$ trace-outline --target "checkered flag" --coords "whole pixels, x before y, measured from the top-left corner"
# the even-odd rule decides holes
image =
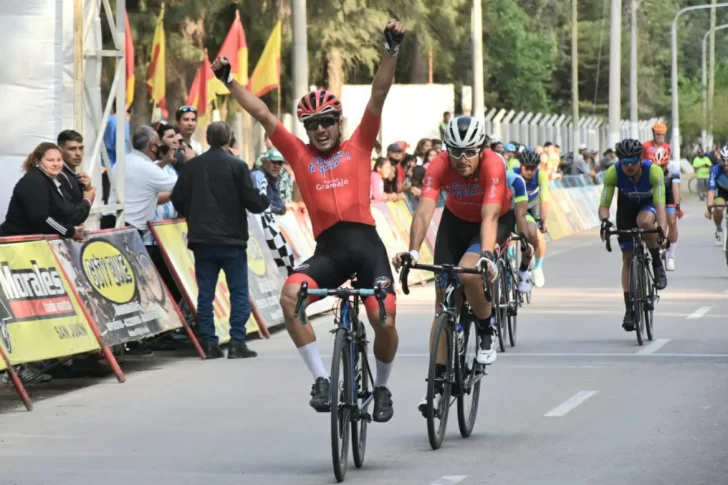
[[[272,253],[279,271],[285,279],[293,272],[294,264],[294,253],[292,248],[286,241],[272,212],[268,211],[255,216],[259,218],[267,244]]]

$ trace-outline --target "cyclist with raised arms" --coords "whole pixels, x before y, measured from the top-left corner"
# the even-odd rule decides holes
[[[405,32],[404,25],[391,19],[384,30],[384,45],[386,52],[373,79],[371,96],[359,125],[349,140],[342,140],[342,105],[335,95],[325,90],[313,91],[302,97],[297,106],[298,120],[303,122],[310,144],[305,144],[285,128],[262,101],[234,81],[227,58],[216,59],[212,66],[216,76],[226,83],[236,101],[263,126],[273,145],[281,152],[293,171],[302,197],[310,215],[316,246],[314,255],[295,269],[284,285],[280,299],[287,330],[315,381],[312,387],[310,405],[319,412],[330,411],[329,394],[329,373],[324,365],[312,326],[302,324],[294,316],[300,284],[305,281],[310,288],[335,288],[343,284],[356,272],[359,287],[372,288],[377,281],[386,291],[386,325],[380,324],[377,298],[371,296],[364,301],[368,317],[375,331],[374,352],[377,370],[374,385],[374,406],[372,417],[375,422],[389,421],[393,414],[391,394],[387,386],[398,344],[398,337],[395,325],[396,301],[391,270],[386,249],[378,235],[370,207],[370,159],[380,127],[383,105],[393,81],[398,51]]]
[[[728,199],[728,145],[722,147],[719,153],[720,162],[712,167],[710,173],[708,183],[707,208],[705,215],[709,220],[712,217],[716,227],[715,240],[716,245],[722,246],[723,242],[722,238],[727,236],[723,232],[722,224],[725,210],[723,209],[716,210],[710,208],[711,205],[725,204]]]
[[[529,229],[528,233],[529,242],[533,245],[535,253],[535,259],[533,273],[533,281],[536,287],[542,287],[545,283],[545,278],[543,270],[543,261],[546,250],[546,241],[543,235],[546,231],[546,221],[548,214],[549,188],[549,180],[547,172],[539,167],[542,158],[536,151],[528,149],[519,155],[521,166],[514,169],[515,173],[521,175],[526,183],[528,197]],[[539,218],[541,223],[537,224]]]
[[[427,170],[419,203],[414,215],[410,235],[409,253],[413,262],[420,260],[419,250],[426,236],[440,191],[447,191],[446,202],[436,236],[434,260],[435,265],[449,264],[472,268],[479,265],[486,269],[490,281],[497,280],[496,250],[504,247],[514,225],[510,208],[511,196],[506,186],[506,173],[504,161],[497,153],[487,148],[484,124],[475,117],[461,116],[451,120],[446,128],[443,141],[448,149],[433,160]],[[493,364],[496,359],[496,341],[491,323],[492,304],[486,300],[482,276],[461,274],[460,278],[467,299],[477,320],[477,328],[482,341],[475,357],[479,364]],[[435,280],[437,309],[443,300],[447,282],[444,276]],[[401,267],[403,253],[398,253],[392,261],[396,268]],[[444,375],[446,367],[444,363],[437,370]]]
[[[670,156],[670,151],[660,147],[653,152],[652,156],[649,160],[658,165],[663,171],[665,183],[665,194],[666,214],[668,227],[668,231],[667,235],[670,245],[667,250],[666,271],[675,271],[675,253],[678,237],[677,220],[682,217],[682,212],[680,208],[680,171],[674,169],[669,166]]]
[[[642,159],[642,144],[636,139],[624,139],[616,145],[615,149],[618,161],[605,172],[604,185],[599,208],[599,216],[602,222],[600,233],[602,240],[606,240],[606,231],[614,225],[609,220],[611,204],[615,190],[619,191],[617,200],[616,223],[618,229],[631,229],[635,228],[654,229],[656,222],[663,231],[667,224],[665,206],[665,190],[663,170],[657,165],[647,160]],[[621,277],[626,311],[622,326],[627,331],[635,331],[635,315],[629,291],[630,279],[630,263],[633,244],[630,235],[619,235],[619,241],[622,252],[622,272]],[[655,285],[656,289],[664,289],[667,284],[667,277],[659,255],[659,246],[656,234],[645,234],[645,241],[651,255],[654,273]]]

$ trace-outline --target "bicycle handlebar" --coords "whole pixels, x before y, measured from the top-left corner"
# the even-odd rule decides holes
[[[333,296],[341,299],[345,299],[351,296],[359,296],[366,297],[375,296],[379,305],[379,315],[381,324],[386,326],[386,311],[384,303],[386,296],[386,292],[379,283],[376,283],[373,289],[366,289],[348,288],[342,287],[334,289],[308,289],[308,282],[304,281],[298,293],[298,298],[295,309],[294,317],[299,317],[302,324],[306,324],[305,305],[305,301],[308,296],[321,296],[319,297]]]
[[[483,276],[486,299],[492,302],[486,279],[486,274],[483,270],[476,268],[465,268],[449,264],[438,265],[420,264],[416,264],[412,263],[412,257],[408,252],[401,255],[403,262],[402,269],[400,273],[400,281],[402,285],[403,291],[407,296],[409,293],[408,282],[407,280],[410,269],[417,269],[432,272],[436,274],[446,273],[451,275],[456,274],[478,274]]]
[[[654,234],[656,233],[660,235],[664,238],[664,233],[661,227],[653,229],[643,229],[639,228],[625,229],[607,229],[606,247],[609,252],[613,251],[612,250],[610,237],[614,235],[624,234],[633,235],[631,236],[646,234]]]

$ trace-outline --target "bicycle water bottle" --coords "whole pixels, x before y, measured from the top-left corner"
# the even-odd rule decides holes
[[[458,351],[461,355],[464,351],[464,333],[462,325],[461,325],[458,321],[456,329],[457,335]]]

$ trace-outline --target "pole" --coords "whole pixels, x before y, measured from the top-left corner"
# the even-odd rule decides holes
[[[433,84],[433,66],[434,62],[433,55],[433,49],[429,49],[428,60],[428,82],[429,84]]]
[[[126,116],[126,88],[125,75],[126,55],[125,28],[126,0],[116,0],[116,24],[118,44],[116,48],[122,51],[122,57],[116,59],[116,67],[117,73],[115,77],[116,85],[115,93],[116,97],[116,144],[115,149],[116,153],[115,164],[116,169],[115,178],[117,194],[117,203],[125,203],[124,189],[125,183],[125,175],[126,139],[125,130],[127,121]],[[117,227],[124,227],[125,210],[117,211]],[[120,369],[116,368],[107,355],[107,359],[111,364],[120,381],[122,375]],[[100,132],[97,139],[101,140],[103,136]],[[101,126],[105,126],[104,119]]]
[[[294,93],[293,100],[293,115],[295,120],[297,103],[308,91],[308,64],[306,0],[297,0],[292,2],[292,28]],[[301,123],[293,121],[294,133],[300,137],[305,137],[305,131]]]
[[[482,0],[473,0],[471,15],[472,32],[473,70],[473,116],[483,119],[485,106],[484,97],[484,69],[483,46],[482,4]]]
[[[637,12],[640,2],[637,0],[631,0],[631,15],[630,62],[630,137],[635,139],[639,138],[638,131],[638,88],[637,84],[638,80],[638,67],[637,44]]]
[[[707,79],[706,62],[707,40],[712,30],[712,28],[705,33],[702,41],[701,72],[701,90],[702,112],[702,118],[701,143],[704,149],[707,147],[707,133],[708,117],[707,94]]]
[[[572,88],[573,130],[573,138],[572,145],[573,161],[576,161],[578,154],[580,142],[579,102],[579,96],[578,92],[579,88],[578,79],[578,23],[577,0],[572,0],[572,39],[571,43],[572,61]]]
[[[707,98],[707,139],[708,143],[712,144],[713,124],[714,117],[713,112],[715,78],[715,40],[716,18],[716,9],[711,7],[710,16],[710,42],[709,65],[708,91]],[[716,0],[712,0],[712,6],[716,5]]]
[[[672,132],[671,143],[673,158],[674,162],[681,160],[680,145],[679,112],[678,76],[677,61],[677,22],[682,14],[688,11],[710,8],[717,8],[728,7],[728,3],[719,3],[721,4],[703,5],[698,5],[684,8],[677,12],[673,20],[671,27],[671,47],[672,55],[671,78],[671,93],[672,115]]]
[[[84,119],[85,115],[84,102],[84,85],[85,81],[84,74],[84,46],[83,41],[84,33],[83,0],[76,0],[74,3],[74,129],[79,133],[84,134]]]
[[[611,0],[610,48],[610,65],[609,88],[609,108],[608,145],[612,147],[620,140],[621,102],[620,88],[621,82],[621,0]]]

